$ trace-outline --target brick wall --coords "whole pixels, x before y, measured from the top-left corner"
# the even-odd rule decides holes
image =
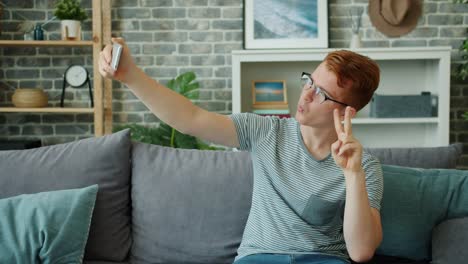
[[[164,82],[185,71],[195,71],[201,86],[200,98],[196,103],[205,109],[227,114],[231,112],[231,64],[230,51],[243,48],[243,0],[112,0],[113,35],[125,37],[137,62],[148,74]],[[364,47],[452,46],[452,69],[462,60],[457,49],[467,35],[468,19],[468,4],[453,4],[451,0],[425,0],[423,14],[416,29],[409,34],[400,38],[388,38],[374,29],[365,11],[361,33]],[[26,48],[20,49],[2,48],[0,60],[0,77],[14,87],[42,87],[48,90],[53,103],[57,104],[62,82],[61,75],[70,63],[83,64],[91,70],[91,48]],[[0,114],[0,136],[12,138],[22,137],[41,137],[45,144],[64,142],[92,135],[92,116],[85,114],[74,115],[46,114]],[[21,34],[14,33],[21,19],[18,14],[39,22],[44,22],[52,16],[54,0],[1,0],[11,8],[3,11],[1,39],[22,38]],[[329,47],[348,47],[351,33],[348,11],[353,6],[367,7],[368,0],[329,0]],[[114,83],[114,123],[153,123],[159,121],[132,93],[118,83]],[[451,85],[450,142],[465,142],[468,137],[468,122],[461,119],[461,114],[468,109],[468,83],[452,78]],[[86,104],[88,99],[86,88],[67,93],[67,101],[77,105]],[[59,39],[59,22],[53,22],[46,26],[46,38]],[[13,91],[0,82],[0,104],[8,103]],[[90,20],[84,23],[85,38],[90,39]],[[468,142],[462,164],[468,168]],[[91,0],[83,0],[83,6],[90,12]]]

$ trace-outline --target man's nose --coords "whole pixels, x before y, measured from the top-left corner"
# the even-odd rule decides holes
[[[307,91],[306,90],[304,96],[304,100],[309,103],[310,101],[311,103],[314,99],[314,94],[312,89],[311,89]]]

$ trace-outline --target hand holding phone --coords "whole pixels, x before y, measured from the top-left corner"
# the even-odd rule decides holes
[[[114,70],[117,70],[119,63],[121,54],[123,49],[122,45],[121,45],[117,43],[113,43],[112,53],[112,57],[111,66]]]

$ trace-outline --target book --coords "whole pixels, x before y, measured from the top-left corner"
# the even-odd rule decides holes
[[[292,116],[289,114],[259,114],[257,115],[264,116],[275,116],[281,118],[289,118]]]
[[[287,109],[289,108],[288,104],[255,104],[251,107],[254,109]]]
[[[258,114],[290,114],[289,109],[253,109],[252,112]]]

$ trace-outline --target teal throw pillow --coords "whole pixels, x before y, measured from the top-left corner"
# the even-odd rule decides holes
[[[22,195],[0,200],[0,263],[82,263],[98,188],[98,184],[80,189],[64,190]]]
[[[461,217],[468,216],[468,171],[449,169],[423,169],[386,165],[382,165],[384,180],[384,190],[381,213],[383,232],[383,242],[377,250],[377,254],[401,257],[416,260],[431,260],[431,237],[433,228],[444,220]]]

